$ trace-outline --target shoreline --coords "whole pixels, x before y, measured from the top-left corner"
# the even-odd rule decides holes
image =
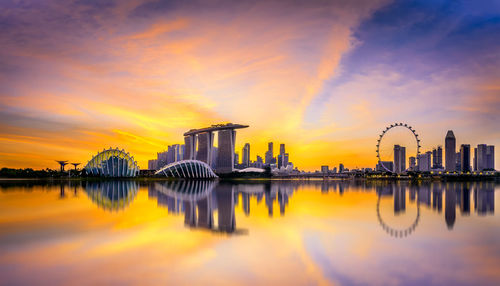
[[[251,181],[256,182],[261,181],[265,182],[272,181],[322,181],[326,182],[335,181],[418,181],[433,181],[437,182],[458,181],[470,182],[481,181],[491,181],[500,182],[500,176],[496,175],[490,176],[462,176],[420,177],[416,178],[412,177],[348,177],[344,178],[326,177],[262,177],[220,178],[214,179],[223,182],[236,182]],[[140,182],[155,181],[180,181],[184,180],[189,181],[189,179],[184,179],[164,177],[125,177],[121,178],[81,177],[72,177],[46,178],[42,177],[38,178],[14,178],[0,177],[0,182],[34,181],[49,182],[64,182],[95,181],[136,181]]]

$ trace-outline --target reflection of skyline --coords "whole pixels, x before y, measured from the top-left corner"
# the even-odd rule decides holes
[[[149,198],[155,198],[159,206],[167,207],[169,213],[184,214],[186,225],[231,233],[236,231],[236,208],[241,203],[242,212],[247,216],[251,216],[253,204],[265,204],[268,213],[271,218],[277,213],[276,203],[281,216],[285,215],[291,195],[299,189],[321,190],[324,195],[333,192],[341,194],[352,192],[369,192],[376,191],[377,196],[385,200],[391,198],[393,203],[391,210],[395,216],[405,214],[406,210],[416,204],[443,216],[448,229],[452,229],[460,216],[494,216],[495,192],[496,183],[492,181],[474,182],[418,182],[402,181],[394,182],[372,181],[312,181],[299,181],[259,182],[252,181],[233,183],[210,181],[188,181],[178,180],[146,183],[149,188]],[[136,197],[140,183],[132,180],[117,181],[73,181],[59,184],[52,182],[1,182],[0,187],[3,193],[14,186],[28,191],[37,185],[47,186],[57,191],[57,198],[77,197],[79,190],[83,189],[90,200],[100,208],[109,211],[126,209]]]
[[[149,198],[156,198],[159,205],[167,208],[169,213],[183,213],[185,217],[185,225],[194,228],[208,229],[214,231],[226,233],[240,233],[245,231],[236,228],[235,207],[239,205],[239,199],[241,195],[241,200],[243,211],[248,217],[251,213],[250,201],[253,196],[259,205],[264,200],[270,217],[272,217],[274,212],[274,203],[278,202],[280,210],[280,214],[284,215],[289,198],[297,188],[297,184],[288,182],[281,182],[277,184],[270,183],[254,184],[245,184],[219,183],[212,181],[200,181],[199,184],[203,184],[198,191],[187,193],[188,188],[185,185],[190,181],[180,181],[176,182],[166,182],[151,184],[149,185],[148,194]],[[214,216],[217,212],[217,222],[214,221]]]
[[[461,216],[469,216],[471,211],[471,196],[473,195],[475,212],[479,215],[494,215],[494,194],[495,182],[448,182],[418,183],[415,185],[409,182],[398,182],[389,184],[377,184],[375,188],[379,197],[393,197],[394,203],[393,215],[398,215],[405,212],[406,208],[406,197],[405,199],[406,189],[409,193],[409,201],[413,202],[417,201],[418,204],[436,212],[441,214],[443,201],[443,189],[445,196],[445,212],[444,210],[445,221],[448,229],[452,230],[456,222],[456,217],[457,207],[460,211]],[[474,189],[473,193],[470,191]]]

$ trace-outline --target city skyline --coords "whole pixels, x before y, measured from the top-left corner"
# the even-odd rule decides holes
[[[404,121],[414,126],[422,136],[422,149],[431,151],[434,146],[443,145],[443,131],[454,130],[458,151],[462,143],[474,146],[481,144],[500,146],[499,52],[500,39],[494,36],[498,28],[499,5],[496,1],[409,3],[382,1],[310,2],[299,5],[284,1],[198,3],[201,7],[195,11],[190,4],[183,2],[112,1],[108,3],[47,1],[21,4],[7,1],[0,9],[0,16],[6,32],[1,34],[0,107],[0,163],[2,167],[43,169],[60,167],[54,160],[88,161],[95,152],[111,146],[133,153],[141,168],[148,168],[147,160],[168,146],[183,143],[182,132],[194,127],[223,122],[243,122],[253,127],[239,133],[234,148],[240,152],[246,142],[251,145],[251,160],[265,153],[269,141],[285,143],[295,165],[304,170],[315,170],[326,164],[332,166],[342,163],[348,168],[374,167],[377,163],[373,148],[380,129],[389,123]],[[500,166],[500,156],[496,156],[495,166]]]

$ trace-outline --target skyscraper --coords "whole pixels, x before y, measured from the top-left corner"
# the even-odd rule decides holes
[[[432,153],[433,152],[429,151],[423,154],[419,154],[417,158],[417,167],[418,171],[425,172],[427,172],[431,170],[431,159]]]
[[[284,153],[283,158],[283,166],[286,168],[289,164],[289,155],[288,153]]]
[[[480,144],[477,147],[477,171],[489,170],[493,170],[495,169],[494,162],[494,146],[492,145]]]
[[[397,173],[401,173],[405,171],[406,169],[406,151],[405,147],[398,145],[394,145],[394,167],[393,172]]]
[[[242,150],[242,163],[245,167],[249,167],[250,165],[250,144],[246,142]]]
[[[277,162],[278,168],[282,168],[280,167],[286,168],[288,163],[288,154],[285,153],[285,144],[280,144],[280,153],[279,153]]]
[[[234,147],[236,135],[236,131],[231,129],[226,130],[222,130],[218,132],[218,146],[217,167],[217,171],[222,173],[227,172],[232,172],[234,165]]]
[[[477,160],[478,156],[478,151],[477,146],[475,149],[474,147],[474,152],[473,165],[473,169],[474,171],[478,171],[478,167],[477,162],[478,164]]]
[[[185,149],[184,156],[183,156],[185,160],[195,159],[196,157],[196,150],[197,136],[195,135],[189,135],[184,137],[185,143]]]
[[[461,171],[465,172],[469,172],[471,171],[470,162],[470,145],[468,144],[462,144],[460,149],[461,163]]]
[[[415,171],[416,169],[416,158],[412,156],[410,157],[409,158],[409,169]]]
[[[212,147],[212,163],[211,165],[212,169],[216,170],[217,169],[218,155],[219,154],[218,151],[218,147],[214,147],[216,146]]]
[[[439,147],[433,149],[432,154],[433,160],[432,168],[437,169],[441,169],[442,167],[442,148],[441,146],[437,146]]]
[[[260,168],[262,168],[264,163],[262,158],[261,156],[257,156],[256,158],[255,167]]]
[[[460,152],[456,152],[456,165],[455,170],[457,171],[461,171],[462,169],[461,153]]]
[[[273,142],[269,142],[268,145],[268,149],[265,153],[265,164],[272,164],[273,162],[274,155],[273,152]]]
[[[343,173],[344,169],[344,165],[341,163],[339,165],[339,173]]]
[[[477,146],[477,170],[480,171],[481,171],[487,168],[487,161],[486,163],[487,157],[487,145],[485,144],[480,144],[478,145]]]
[[[448,131],[445,138],[445,169],[446,171],[450,171],[452,172],[456,170],[456,140],[454,134],[452,130],[448,130]]]
[[[208,164],[208,165],[212,165],[212,150],[213,146],[214,134],[213,132],[204,132],[198,134],[198,148],[196,156],[196,159],[204,162]]]
[[[184,145],[174,144],[167,147],[167,151],[165,155],[166,157],[166,161],[161,163],[163,165],[169,164],[175,162],[182,160],[183,160],[183,155]]]
[[[323,165],[322,167],[321,165],[321,173],[326,174],[330,173],[329,172],[329,167],[327,165]]]
[[[494,146],[493,145],[489,145],[487,146],[486,157],[487,155],[486,161],[487,165],[487,169],[494,170],[495,168],[494,148]]]

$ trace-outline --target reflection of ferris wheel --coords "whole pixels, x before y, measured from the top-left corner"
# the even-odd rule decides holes
[[[415,220],[410,226],[404,229],[396,229],[390,226],[384,222],[380,213],[380,204],[381,196],[379,196],[378,199],[376,208],[378,220],[380,224],[384,230],[385,231],[392,236],[399,238],[402,238],[407,236],[413,233],[419,222],[420,218],[420,204],[418,200],[417,203],[417,212]]]
[[[417,145],[416,154],[415,158],[417,158],[420,153],[420,140],[418,137],[418,135],[414,129],[410,126],[406,124],[400,123],[394,123],[384,129],[380,135],[377,141],[377,148],[376,152],[377,152],[378,163],[388,172],[393,172],[393,170],[389,170],[382,162],[380,154],[380,144],[385,134],[391,129],[399,126],[407,129],[411,131],[415,138]]]

